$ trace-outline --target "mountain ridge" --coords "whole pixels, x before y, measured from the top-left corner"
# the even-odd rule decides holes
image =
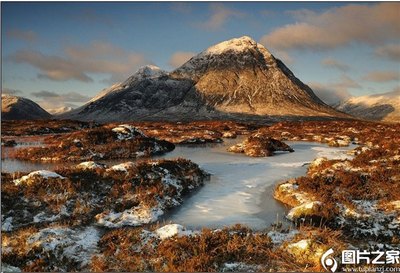
[[[400,122],[400,90],[399,88],[394,91],[383,93],[350,98],[347,100],[338,104],[335,108],[341,111],[345,112],[354,116],[366,119],[379,121]]]
[[[45,110],[36,103],[26,98],[4,94],[3,93],[1,97],[2,101],[2,105],[1,116],[3,120],[21,120],[42,119],[48,119],[53,116]]]
[[[249,37],[244,36],[219,43],[208,48],[192,58],[180,67],[169,73],[152,66],[143,68],[125,81],[106,90],[83,106],[61,116],[76,119],[106,121],[140,120],[217,119],[262,119],[266,117],[291,117],[302,116],[306,117],[349,118],[346,114],[338,112],[319,99],[309,87],[298,79],[280,60],[275,58],[266,48]]]

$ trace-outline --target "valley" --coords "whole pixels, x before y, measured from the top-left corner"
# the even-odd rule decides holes
[[[71,270],[110,271],[208,271],[245,270],[265,271],[274,270],[281,271],[298,270],[307,266],[308,270],[321,271],[319,257],[315,253],[320,253],[331,247],[345,250],[350,244],[372,250],[381,245],[390,249],[398,248],[400,223],[398,203],[400,150],[399,125],[359,121],[326,121],[284,122],[268,125],[218,121],[192,122],[147,122],[94,124],[72,121],[59,121],[65,132],[50,123],[48,128],[42,121],[31,121],[29,126],[22,129],[18,122],[8,122],[5,139],[15,141],[17,145],[10,148],[6,157],[21,162],[35,162],[34,169],[22,169],[14,168],[14,172],[2,172],[2,206],[3,262],[9,266],[27,271]],[[138,155],[135,149],[129,148],[133,153],[118,153],[119,157],[101,158],[74,153],[55,161],[40,157],[21,156],[40,154],[39,150],[62,145],[77,145],[73,140],[80,134],[80,151],[95,140],[85,141],[85,136],[96,136],[97,130],[107,130],[110,138],[122,148],[132,141],[153,138],[154,143],[165,143],[169,149],[154,153],[146,145],[145,153]],[[272,138],[288,145],[294,151],[262,152],[267,147],[250,140]],[[255,153],[247,155],[229,152],[230,147],[246,142]],[[107,151],[106,147],[110,145],[106,139],[89,148],[94,152]],[[46,157],[57,157],[66,152],[46,150]]]
[[[123,79],[89,97],[75,92],[59,94],[44,90],[31,93],[31,97],[48,97],[41,103],[50,107],[52,115],[32,100],[17,95],[24,92],[14,90],[9,94],[2,94],[1,149],[1,186],[2,270],[34,272],[66,271],[127,272],[220,272],[234,271],[251,272],[325,271],[329,265],[320,261],[327,252],[342,272],[353,268],[341,260],[342,250],[389,251],[398,255],[400,243],[400,127],[398,112],[400,96],[397,89],[389,93],[349,98],[332,107],[319,98],[316,93],[263,45],[246,35],[217,43],[193,54],[170,71],[166,71],[149,62],[132,74],[123,73]],[[57,70],[38,78],[56,77],[60,81],[67,81],[66,76],[91,84],[91,74],[64,74]],[[95,45],[94,49],[104,52],[110,51],[110,47]],[[95,86],[104,86],[105,79],[97,79]],[[121,66],[115,65],[116,75],[119,80]],[[95,69],[101,75],[104,62]],[[343,76],[351,87],[358,86]],[[68,101],[63,107],[56,99]],[[71,103],[80,102],[73,110]],[[92,56],[89,51],[80,56]],[[76,68],[68,62],[65,67]],[[66,54],[75,54],[71,48]],[[114,51],[123,55],[123,49]]]

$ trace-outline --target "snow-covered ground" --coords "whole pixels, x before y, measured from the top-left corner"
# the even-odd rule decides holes
[[[277,213],[282,219],[286,211],[285,207],[273,198],[272,193],[264,193],[277,182],[290,178],[304,175],[307,169],[307,164],[317,157],[322,157],[344,159],[350,156],[345,152],[352,149],[356,146],[333,148],[319,143],[299,142],[285,142],[296,151],[292,153],[279,153],[274,156],[266,158],[253,158],[243,155],[233,154],[226,151],[226,147],[242,141],[242,137],[234,140],[225,140],[225,144],[218,144],[205,147],[195,147],[177,146],[174,151],[163,156],[165,158],[183,157],[194,161],[203,169],[211,174],[211,180],[207,183],[167,217],[168,221],[181,224],[191,229],[199,229],[203,227],[218,228],[239,223],[243,223],[254,229],[262,229],[277,221]]]
[[[193,161],[206,171],[212,174],[210,182],[206,183],[202,188],[190,196],[181,206],[165,216],[167,221],[171,221],[195,230],[204,227],[217,228],[238,223],[243,223],[255,229],[260,229],[277,221],[277,216],[282,220],[287,212],[284,206],[274,199],[271,190],[275,183],[290,178],[304,175],[307,169],[307,164],[319,157],[344,159],[349,156],[346,151],[353,149],[355,145],[348,147],[333,148],[323,144],[306,142],[285,142],[296,151],[292,153],[277,153],[274,157],[262,158],[254,158],[239,154],[227,153],[226,148],[242,141],[243,136],[236,139],[226,139],[224,143],[204,146],[177,146],[175,150],[161,157],[166,158],[184,157]],[[51,169],[51,165],[34,163],[36,169]],[[26,171],[24,163],[18,161],[14,167],[23,166],[19,171]],[[126,160],[105,162],[109,166],[127,161]]]

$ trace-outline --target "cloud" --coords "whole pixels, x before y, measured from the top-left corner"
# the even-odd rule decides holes
[[[344,75],[342,75],[340,79],[336,82],[330,83],[324,83],[312,82],[308,84],[313,90],[318,97],[326,103],[330,105],[338,104],[338,102],[346,100],[351,97],[349,89],[354,88],[360,88],[362,87],[352,79]]]
[[[380,57],[386,58],[386,59],[398,62],[399,60],[400,62],[400,44],[389,44],[379,47],[375,50],[375,54]]]
[[[23,91],[15,89],[5,88],[2,89],[2,94],[14,95],[15,96],[23,94]]]
[[[53,92],[44,90],[36,92],[32,92],[31,95],[38,98],[47,100],[48,101],[53,101],[74,102],[86,102],[90,100],[91,98],[87,96],[82,95],[76,92],[60,93]]]
[[[288,52],[284,50],[274,50],[273,54],[275,58],[279,59],[287,65],[295,63],[294,62],[294,60],[292,56],[290,56]]]
[[[90,100],[91,98],[88,96],[83,95],[76,92],[72,92],[60,93],[51,91],[41,90],[43,91],[33,92],[30,94],[37,99],[34,100],[42,107],[46,110],[52,113],[57,112],[61,110],[67,110],[67,108],[75,108]]]
[[[400,79],[400,72],[398,71],[372,71],[363,77],[364,80],[375,82],[382,82],[395,81],[399,81]]]
[[[303,10],[293,11],[289,13],[297,19],[296,23],[277,28],[270,33],[261,38],[261,43],[269,47],[280,49],[305,49],[322,50],[331,49],[357,42],[365,43],[371,45],[381,45],[386,42],[400,37],[400,24],[399,15],[400,3],[392,2],[383,2],[375,4],[351,4],[341,7],[328,9],[326,12],[319,13],[309,10]]]
[[[43,91],[33,92],[32,91],[31,95],[36,98],[40,99],[40,104],[47,104],[49,108],[50,107],[54,108],[54,104],[55,105],[59,106],[57,107],[64,106],[67,104],[72,102],[77,103],[83,103],[89,101],[91,98],[87,96],[82,95],[76,92],[59,93],[57,92],[42,90]]]
[[[277,58],[281,60],[287,65],[289,65],[294,63],[294,59],[290,56],[288,52],[283,50],[275,50],[273,55]]]
[[[350,68],[347,64],[343,63],[332,58],[326,58],[321,61],[321,64],[326,67],[331,68],[337,69],[343,72],[345,72],[349,70]]]
[[[191,58],[197,54],[193,52],[188,52],[181,51],[174,53],[171,57],[168,64],[174,68],[176,68],[180,66],[190,59]]]
[[[37,92],[32,92],[31,94],[36,97],[42,98],[55,97],[59,97],[59,94],[53,93],[55,92],[45,91],[39,91]]]
[[[142,54],[132,52],[128,52],[111,44],[99,42],[95,42],[87,46],[74,46],[65,48],[64,56],[59,56],[47,55],[37,51],[20,50],[9,56],[7,59],[15,63],[25,63],[39,69],[38,78],[44,78],[56,81],[78,80],[84,82],[90,82],[94,80],[88,74],[95,73],[105,74],[109,75],[109,83],[124,80],[141,66],[149,63]]]
[[[27,42],[36,42],[38,37],[37,38],[37,34],[33,31],[29,30],[30,31],[26,31],[18,29],[13,29],[6,32],[6,37],[21,40]]]
[[[198,26],[204,29],[213,31],[220,30],[227,21],[232,18],[240,18],[246,15],[243,12],[229,8],[220,3],[213,3],[209,5],[212,12],[210,18],[208,18],[206,22],[199,23]]]

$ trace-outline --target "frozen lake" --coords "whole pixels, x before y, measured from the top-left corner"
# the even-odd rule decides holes
[[[184,147],[180,146],[170,153],[166,154],[163,158],[170,158],[181,157],[189,159],[198,164],[205,170],[211,174],[211,179],[201,188],[170,214],[166,220],[172,222],[181,224],[189,228],[196,229],[203,227],[218,228],[239,223],[245,224],[254,229],[262,229],[276,223],[277,219],[282,220],[286,210],[284,206],[273,198],[273,189],[277,182],[290,178],[304,175],[307,169],[307,164],[317,157],[338,158],[348,158],[347,151],[356,147],[332,148],[322,144],[306,142],[285,142],[296,151],[292,153],[279,153],[272,157],[262,158],[254,158],[239,154],[227,153],[226,148],[240,141],[240,139],[226,140],[224,144],[219,144],[203,147]]]
[[[355,145],[349,147],[333,148],[323,144],[307,142],[285,142],[295,150],[295,153],[278,152],[275,156],[264,158],[254,158],[239,154],[228,153],[226,148],[241,141],[245,138],[241,137],[237,139],[227,139],[224,143],[192,146],[177,146],[175,150],[157,158],[175,158],[180,157],[189,159],[198,164],[206,171],[211,174],[210,180],[202,187],[185,199],[184,203],[178,208],[171,211],[164,217],[163,221],[178,223],[192,229],[199,229],[203,227],[218,228],[239,223],[244,224],[254,229],[263,229],[280,220],[281,222],[286,211],[284,206],[273,198],[273,190],[276,183],[283,180],[304,175],[307,169],[307,164],[317,157],[338,158],[348,158],[346,151],[353,149]],[[2,171],[12,172],[19,171],[30,171],[42,169],[53,169],[66,163],[51,163],[29,162],[6,159],[2,161]],[[118,160],[120,161],[104,162],[110,165],[124,162],[129,160]]]

